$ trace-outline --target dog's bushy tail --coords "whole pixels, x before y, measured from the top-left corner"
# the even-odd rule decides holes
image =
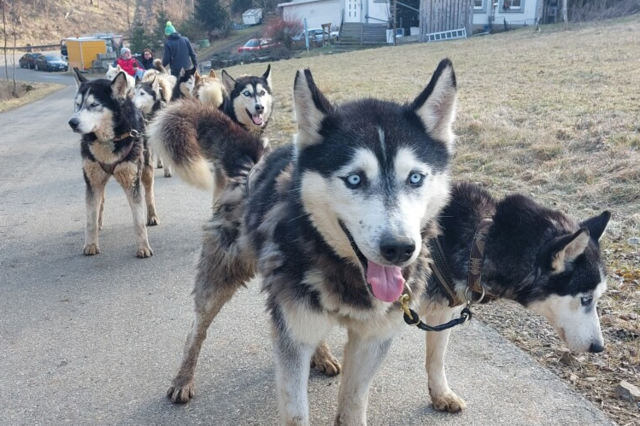
[[[154,59],[153,64],[154,69],[155,69],[161,73],[165,74],[168,73],[165,67],[163,66],[162,61],[161,59]]]
[[[172,103],[161,111],[149,127],[148,135],[151,143],[158,154],[172,166],[181,179],[198,188],[208,190],[212,189],[214,183],[211,166],[221,169],[228,178],[244,178],[265,153],[267,148],[260,138],[248,132],[213,105],[204,105],[198,101],[185,100]]]

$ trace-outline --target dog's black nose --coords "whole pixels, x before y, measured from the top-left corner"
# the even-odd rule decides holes
[[[68,124],[69,124],[71,128],[75,130],[79,125],[79,121],[77,118],[73,118],[69,120]]]
[[[411,258],[415,250],[415,245],[413,241],[409,239],[405,239],[385,238],[380,246],[382,256],[388,261],[395,264],[405,262]]]
[[[264,107],[260,104],[257,104],[255,107],[256,114],[257,113],[262,113],[264,111]]]
[[[604,351],[604,347],[602,344],[598,343],[592,343],[589,348],[589,352],[592,353],[599,353]]]

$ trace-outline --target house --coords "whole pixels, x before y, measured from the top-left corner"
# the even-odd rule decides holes
[[[390,9],[388,0],[295,0],[291,2],[278,4],[277,6],[285,20],[299,19],[301,21],[306,18],[308,28],[321,27],[322,24],[331,23],[334,28],[340,27],[342,22],[347,23],[382,24],[387,25],[389,21]]]
[[[549,3],[549,0],[472,0],[473,10],[473,19],[472,21],[474,30],[487,30],[492,27],[496,29],[506,26],[510,28],[515,27],[535,24],[537,19],[542,17],[543,2]]]

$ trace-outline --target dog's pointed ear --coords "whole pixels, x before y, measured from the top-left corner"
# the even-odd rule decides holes
[[[114,79],[111,84],[112,98],[118,101],[123,101],[126,97],[128,93],[128,87],[127,80],[126,76],[124,72],[120,72]]]
[[[214,69],[211,69],[209,72],[209,77],[216,79],[218,78],[216,73]]]
[[[426,87],[416,98],[410,106],[410,107],[420,118],[430,136],[445,143],[449,152],[453,152],[453,146],[455,137],[452,130],[452,125],[455,118],[457,97],[457,88],[456,79],[452,63],[449,59],[445,59],[440,62],[429,83]]]
[[[314,81],[310,69],[306,69],[297,71],[294,84],[294,99],[295,111],[298,127],[296,142],[299,148],[303,148],[318,143],[321,139],[319,132],[322,121],[327,114],[332,112],[333,108],[330,103],[320,91],[317,87]]]
[[[152,87],[153,90],[158,92],[160,91],[159,80],[160,79],[156,78],[156,75],[154,75],[151,81]]]
[[[271,76],[271,69],[270,64],[269,64],[266,71],[265,72],[262,76],[263,79],[265,79],[270,89],[273,89],[272,85]]]
[[[73,76],[74,74],[74,79],[78,88],[81,84],[87,81],[88,81],[86,77],[80,73],[80,70],[76,67],[73,68],[74,71]]]
[[[135,79],[135,85],[137,85],[141,83],[141,80],[138,74],[137,76],[136,74]]]
[[[590,238],[590,233],[589,229],[585,227],[572,234],[566,235],[559,237],[554,241],[551,252],[551,269],[555,275],[564,272],[566,267],[566,263],[572,262],[583,253],[588,245]]]
[[[181,77],[185,76],[185,69],[183,68],[181,68],[179,74],[180,78]]]
[[[197,69],[194,67],[191,68],[185,71],[185,75],[189,76],[189,77],[193,76],[197,73]]]
[[[221,76],[223,84],[228,93],[229,93],[233,92],[236,82],[226,71],[227,70],[223,70]]]
[[[611,217],[611,213],[609,211],[605,211],[599,215],[589,219],[585,221],[581,224],[581,227],[587,228],[589,231],[592,239],[597,242],[601,237],[605,231],[607,227]]]

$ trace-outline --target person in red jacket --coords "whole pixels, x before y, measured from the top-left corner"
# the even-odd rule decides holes
[[[138,60],[132,57],[131,52],[129,48],[123,47],[121,50],[121,56],[116,60],[116,65],[120,65],[121,69],[130,75],[141,79],[144,73],[144,68],[138,61]]]

